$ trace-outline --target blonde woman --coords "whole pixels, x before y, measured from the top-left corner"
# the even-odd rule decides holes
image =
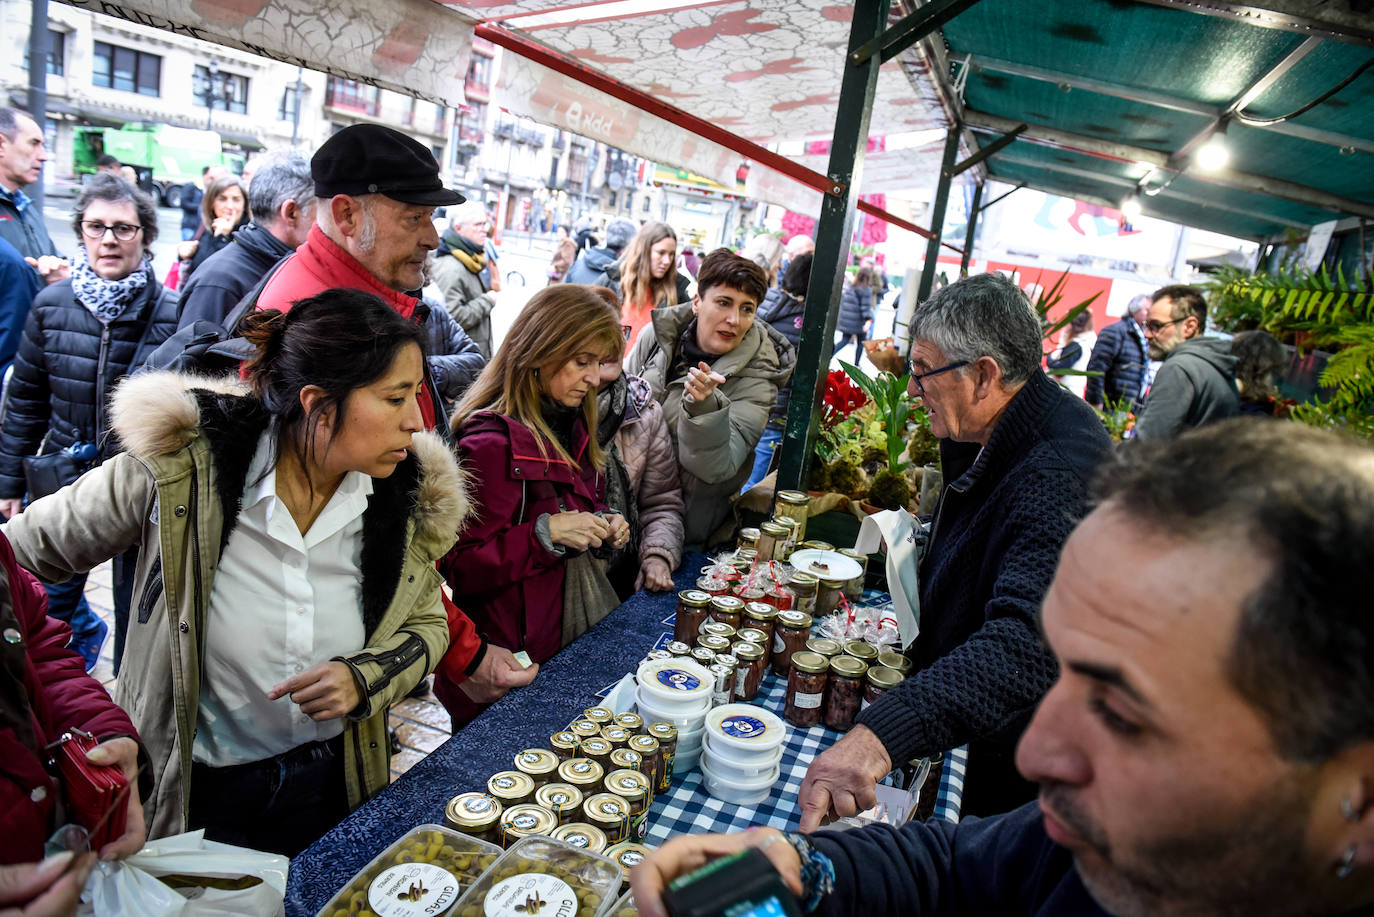
[[[622,301],[622,324],[628,326],[628,340],[634,341],[647,323],[652,309],[684,302],[689,299],[690,280],[675,269],[678,240],[673,229],[664,222],[650,222],[641,227],[627,246],[621,258],[608,274],[611,280],[619,282],[618,294]]]
[[[602,362],[619,358],[623,347],[621,328],[601,297],[584,285],[558,284],[535,293],[516,320],[493,358],[456,409],[453,422],[458,452],[472,479],[476,516],[440,566],[453,589],[455,599],[490,642],[510,650],[522,650],[541,664],[619,603],[589,551],[623,546],[629,539],[629,526],[620,513],[605,506],[605,453],[591,434],[597,427],[597,393]],[[451,713],[455,726],[470,720],[481,710],[439,667],[434,691]]]

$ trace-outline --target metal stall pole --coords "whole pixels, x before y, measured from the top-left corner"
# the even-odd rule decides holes
[[[46,86],[47,60],[50,49],[50,41],[48,33],[48,0],[33,0],[31,7],[29,44],[28,81],[26,100],[29,112],[45,139],[47,135],[47,91]],[[44,206],[46,182],[49,176],[46,167],[39,180],[29,187],[26,192],[41,215]]]
[[[962,276],[967,273],[972,253],[977,223],[980,212],[980,204],[985,184],[980,182],[975,187],[973,198],[970,207],[969,215],[964,244],[964,249],[961,259],[960,275]]]
[[[815,422],[824,394],[824,380],[832,352],[837,310],[831,306],[839,303],[844,282],[870,120],[882,58],[872,54],[860,64],[852,55],[883,33],[890,0],[858,0],[854,5],[849,46],[842,82],[827,175],[831,185],[824,197],[816,231],[816,244],[805,304],[798,357],[791,381],[792,391],[777,478],[777,490],[802,489],[815,442]]]
[[[959,144],[962,124],[956,123],[949,128],[931,219],[931,236],[928,241],[926,254],[917,296],[917,304],[923,302],[930,296],[938,266],[938,257],[942,232]]]

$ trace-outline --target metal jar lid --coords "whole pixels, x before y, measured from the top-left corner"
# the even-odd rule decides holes
[[[584,711],[583,718],[591,720],[601,726],[607,724],[614,718],[614,712],[607,708],[598,706],[588,708]]]
[[[610,793],[599,793],[588,797],[584,802],[583,807],[585,820],[603,830],[608,826],[615,827],[617,835],[623,835],[632,810],[629,803],[618,795]]]
[[[467,833],[481,833],[497,823],[501,816],[504,807],[494,797],[486,793],[470,792],[456,796],[447,803],[445,810],[445,818],[450,824]]]
[[[698,636],[705,635],[722,637],[728,640],[732,639],[736,633],[736,628],[724,622],[712,620],[702,623]]]
[[[581,739],[589,738],[600,734],[600,725],[592,720],[584,719],[579,719],[570,724],[569,730]]]
[[[904,676],[909,673],[912,667],[912,661],[902,653],[890,652],[882,652],[878,655],[877,662],[878,666],[894,669]]]
[[[740,642],[757,644],[760,646],[766,646],[769,642],[768,634],[763,631],[756,628],[741,628],[737,634],[737,642],[735,646]]]
[[[762,621],[771,621],[776,617],[778,610],[773,606],[760,602],[748,602],[744,608],[744,618]]]
[[[714,654],[728,651],[730,645],[730,641],[727,637],[704,634],[698,637],[697,643],[699,648],[707,648]]]
[[[533,777],[519,771],[503,771],[492,775],[487,782],[488,793],[506,805],[510,802],[529,798],[535,789]]]
[[[616,715],[614,722],[624,728],[634,733],[642,731],[644,724],[642,717],[635,713],[626,712]]]
[[[676,742],[678,735],[678,731],[675,725],[665,722],[653,722],[647,728],[647,733],[661,742]]]
[[[614,745],[608,740],[600,736],[594,736],[583,741],[581,749],[583,755],[589,758],[596,759],[608,757],[614,749]]]
[[[829,551],[835,551],[834,546],[828,542],[816,539],[803,541],[799,547],[806,550]]]
[[[801,506],[809,504],[811,498],[805,492],[792,490],[779,491],[776,496],[777,502],[792,505],[796,505]]]
[[[764,654],[764,648],[761,644],[752,642],[741,641],[733,645],[731,652],[740,662],[750,662],[762,658]]]
[[[691,654],[692,647],[686,643],[681,641],[673,641],[668,644],[666,648],[670,656],[687,656]]]
[[[573,822],[562,826],[554,830],[550,837],[564,842],[572,846],[587,850],[592,853],[601,853],[605,850],[607,841],[606,834],[598,827],[582,822]]]
[[[585,757],[573,758],[563,762],[558,768],[557,774],[560,781],[577,787],[585,792],[588,787],[594,787],[599,785],[604,775],[604,768],[599,762]]]
[[[775,539],[779,539],[786,538],[789,533],[788,527],[779,523],[780,522],[770,520],[763,523],[759,526],[760,534]]]
[[[542,806],[534,804],[523,804],[510,807],[503,814],[500,823],[502,838],[508,843],[519,838],[535,835],[547,835],[557,827],[558,820],[555,814]]]
[[[620,842],[609,847],[604,851],[604,855],[615,861],[621,868],[624,878],[628,879],[631,870],[641,862],[650,852],[649,848],[641,844],[633,842]]]
[[[614,750],[609,759],[610,764],[613,768],[638,770],[642,765],[643,757],[639,752],[627,747]]]
[[[800,671],[808,673],[823,673],[827,671],[829,666],[829,660],[817,653],[806,651],[800,651],[793,654],[791,658],[791,667]]]
[[[611,743],[616,749],[627,745],[634,732],[622,726],[613,724],[602,728],[601,736]]]
[[[715,653],[712,649],[701,646],[693,647],[691,654],[692,658],[696,660],[705,666],[709,666],[713,661]]]
[[[829,658],[839,656],[842,650],[840,643],[832,639],[816,637],[807,640],[805,646],[807,650]]]
[[[799,591],[803,593],[814,592],[818,586],[819,581],[817,577],[813,574],[802,571],[797,571],[792,573],[786,585],[795,591]]]
[[[575,755],[580,747],[581,739],[577,734],[569,730],[565,730],[553,734],[550,738],[550,747],[555,751],[571,752]]]
[[[794,611],[780,611],[777,618],[778,624],[783,626],[795,629],[809,629],[812,625],[812,616],[804,612]]]
[[[635,803],[642,801],[647,801],[649,792],[649,782],[646,776],[637,769],[626,768],[610,772],[603,781],[607,792],[615,794],[631,804],[632,808]]]
[[[555,771],[560,760],[551,750],[539,748],[531,748],[519,752],[514,758],[514,768],[535,778],[546,777]]]
[[[843,589],[849,580],[827,577],[822,577],[819,581],[819,587],[834,590]]]
[[[536,803],[552,812],[561,819],[563,815],[574,813],[582,804],[585,795],[580,789],[570,784],[562,783],[550,783],[538,789],[535,794]]]
[[[650,734],[638,735],[631,739],[629,749],[640,754],[642,759],[658,754],[660,749],[660,744],[657,738]]]
[[[895,669],[878,665],[870,667],[867,671],[866,679],[870,684],[885,690],[894,687],[904,679],[902,673]]]
[[[736,596],[726,595],[713,596],[710,601],[712,608],[728,614],[741,613],[744,607],[744,602]]]
[[[854,678],[861,678],[868,668],[866,663],[852,656],[840,655],[830,660],[830,669],[832,673],[840,676]]]
[[[845,654],[849,655],[864,661],[867,663],[876,660],[878,656],[878,652],[876,648],[870,644],[864,641],[855,640],[846,642],[843,647]]]
[[[866,569],[869,559],[869,555],[863,553],[851,548],[845,548],[838,551],[841,555],[848,557],[857,561],[861,567]]]
[[[709,605],[712,597],[709,593],[699,590],[693,589],[679,592],[678,597],[681,604],[693,607],[703,607]]]

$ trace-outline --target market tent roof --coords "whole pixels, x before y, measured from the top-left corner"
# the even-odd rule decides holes
[[[1006,130],[1027,124],[1021,135],[985,161],[991,178],[1116,207],[1138,187],[1144,214],[1241,237],[1269,236],[1343,216],[1374,217],[1374,23],[1350,19],[1321,29],[1297,14],[1295,7],[1318,9],[1318,4],[1270,0],[1259,8],[1289,8],[1284,16],[1249,16],[1228,3],[1112,0],[1066,4],[1050,0],[982,0],[943,26],[948,58],[961,70],[966,121],[983,149]],[[1216,128],[1219,120],[1226,121],[1229,167],[1210,174],[1192,163],[1191,155]],[[1297,111],[1363,68],[1363,72],[1321,104],[1274,125],[1249,125],[1239,118],[1272,119]]]

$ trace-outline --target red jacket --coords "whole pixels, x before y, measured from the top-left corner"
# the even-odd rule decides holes
[[[459,430],[457,447],[461,463],[472,478],[475,513],[440,567],[453,590],[455,599],[467,610],[486,639],[511,650],[525,650],[534,662],[544,662],[560,650],[564,576],[563,557],[544,548],[535,533],[539,516],[564,511],[604,511],[605,478],[586,462],[580,462],[588,446],[588,434],[579,418],[573,433],[575,466],[561,459],[550,444],[547,459],[542,458],[535,433],[514,419],[490,412],[481,412],[470,417]],[[458,721],[465,701],[443,685],[445,667],[442,663],[434,690]]]
[[[418,299],[385,286],[360,263],[314,225],[310,229],[307,240],[282,265],[266,284],[258,297],[257,308],[289,311],[296,301],[313,296],[328,289],[343,287],[373,293],[406,318],[413,318],[421,304]],[[484,644],[471,620],[446,597],[445,602],[449,620],[450,647],[443,664],[447,677],[456,684],[462,681],[476,669],[484,653]],[[424,385],[418,398],[427,430],[435,430],[444,414],[438,406],[426,363]]]
[[[0,533],[0,581],[0,599],[0,629],[5,637],[0,644],[0,864],[41,860],[45,840],[57,826],[53,821],[58,788],[43,766],[40,750],[70,728],[86,730],[101,741],[120,736],[138,737],[128,715],[115,704],[104,687],[86,673],[83,658],[67,646],[72,633],[65,623],[46,615],[46,593],[38,580],[17,565],[9,541]]]

